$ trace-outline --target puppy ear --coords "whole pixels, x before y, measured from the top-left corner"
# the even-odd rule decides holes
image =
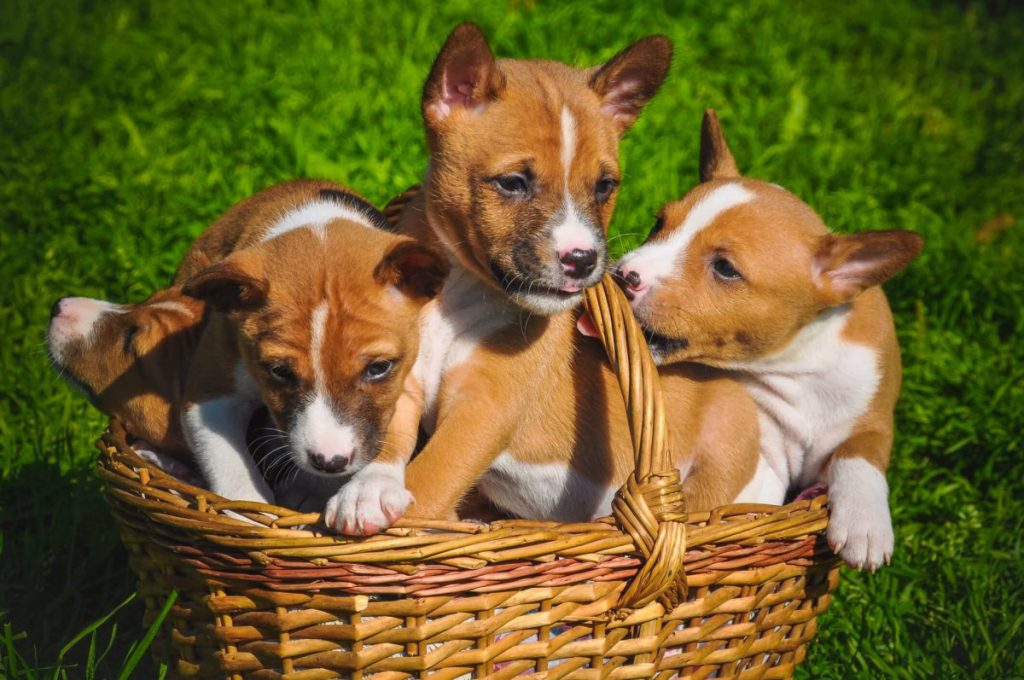
[[[504,85],[504,79],[497,67],[496,61],[489,45],[480,28],[472,23],[462,23],[451,32],[436,59],[425,84],[422,99],[422,112],[428,127],[436,126],[446,119],[457,109],[477,109],[494,100]]]
[[[212,308],[222,312],[253,309],[265,303],[269,288],[267,280],[258,274],[253,274],[255,264],[247,261],[252,259],[235,255],[202,270],[186,281],[182,290],[184,294],[203,300]]]
[[[667,37],[659,35],[646,37],[624,49],[595,71],[588,84],[600,97],[602,111],[613,119],[619,127],[621,135],[633,125],[644,106],[655,94],[667,76],[672,56],[672,43]]]
[[[699,167],[699,175],[701,183],[716,179],[739,178],[740,176],[734,158],[728,146],[721,128],[715,110],[710,108],[705,110],[702,122]]]
[[[391,248],[374,270],[374,278],[383,285],[391,285],[412,298],[433,298],[439,293],[449,270],[449,265],[446,258],[433,250],[411,240],[404,240]]]
[[[844,236],[830,235],[822,237],[813,262],[815,283],[824,302],[831,306],[848,302],[868,288],[881,284],[900,271],[919,254],[923,246],[923,237],[911,231],[895,230],[858,233]]]

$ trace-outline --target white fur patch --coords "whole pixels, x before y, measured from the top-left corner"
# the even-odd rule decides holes
[[[324,521],[329,527],[350,535],[366,535],[376,533],[392,525],[412,502],[414,498],[404,485],[404,464],[391,464],[372,462],[360,470],[333,496],[328,500],[324,514]]]
[[[428,304],[420,317],[420,347],[413,373],[423,386],[425,403],[422,425],[428,431],[432,431],[436,422],[438,402],[443,376],[467,360],[479,344],[496,332],[514,322],[517,314],[512,304],[502,295],[454,262],[439,299]]]
[[[575,156],[577,145],[575,117],[567,106],[563,106],[561,117],[561,146],[560,153],[565,186],[567,191],[571,172],[571,168],[572,162]]]
[[[244,367],[239,363],[235,369],[235,393],[193,405],[183,413],[182,421],[185,438],[194,455],[204,477],[214,492],[229,499],[273,503],[273,496],[269,487],[255,466],[246,444],[246,430],[252,414],[259,404],[259,391]]]
[[[761,454],[776,473],[791,486],[805,487],[819,481],[823,466],[837,446],[849,437],[857,419],[867,410],[881,380],[876,353],[871,347],[843,340],[842,334],[850,313],[849,306],[840,306],[825,311],[799,331],[790,343],[779,352],[755,361],[730,363],[724,367],[742,372],[740,378],[758,406],[761,432]]]
[[[306,460],[307,453],[320,454],[329,462],[339,459],[351,461],[357,450],[359,441],[356,431],[351,425],[339,422],[326,400],[321,394],[317,394],[313,401],[299,411],[295,419],[295,424],[290,433],[290,443],[292,450],[301,460]]]
[[[263,234],[261,241],[267,241],[294,230],[304,228],[309,228],[322,240],[325,236],[325,228],[328,223],[336,219],[344,219],[364,225],[371,229],[375,228],[367,216],[360,211],[332,200],[314,200],[303,204],[287,212]]]
[[[827,536],[831,548],[850,565],[857,568],[865,568],[873,571],[884,563],[888,564],[894,549],[894,536],[888,502],[888,487],[884,474],[873,465],[861,457],[836,459],[831,464],[828,477],[830,514]]]
[[[759,503],[780,505],[784,503],[788,485],[788,480],[782,480],[772,467],[768,465],[765,459],[760,457],[753,477],[734,499],[732,503]]]
[[[657,283],[660,279],[671,275],[684,262],[688,248],[696,236],[712,224],[726,211],[753,200],[756,196],[753,192],[738,183],[727,183],[717,188],[698,202],[689,212],[684,220],[666,239],[648,243],[629,253],[620,260],[619,267],[623,272],[635,270],[646,288]]]
[[[539,464],[520,461],[508,452],[502,452],[479,481],[480,489],[494,504],[522,518],[568,522],[585,521],[610,514],[612,501],[617,489],[598,484],[580,475],[564,464]]]
[[[188,316],[190,319],[193,315],[191,309],[186,305],[184,303],[172,301],[161,301],[148,305],[150,308],[176,312]]]
[[[60,313],[51,320],[48,333],[48,339],[51,351],[55,357],[60,358],[64,343],[81,340],[89,341],[99,320],[107,315],[124,313],[127,309],[121,305],[102,300],[80,297],[67,297],[60,302]]]
[[[570,195],[566,192],[563,208],[559,215],[563,217],[561,222],[553,226],[551,230],[554,250],[559,256],[575,249],[585,250],[597,250],[597,240],[596,229],[582,219]]]
[[[314,310],[311,316],[311,332],[310,355],[317,392],[322,392],[324,388],[324,381],[322,363],[323,342],[327,317],[329,309],[326,301],[322,301]]]

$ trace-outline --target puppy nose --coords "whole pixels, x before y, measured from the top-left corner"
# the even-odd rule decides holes
[[[585,278],[593,272],[596,265],[597,258],[597,254],[595,250],[572,249],[571,251],[560,253],[560,261],[563,266],[564,273],[572,278],[581,279]]]
[[[55,302],[53,304],[50,311],[50,317],[51,319],[61,314],[62,310],[62,304],[66,297],[61,297]]]
[[[322,472],[329,473],[335,473],[343,471],[349,462],[346,458],[339,456],[333,456],[329,458],[319,453],[315,453],[311,451],[307,451],[308,458],[312,467]]]
[[[639,273],[635,271],[628,271],[623,277],[623,278],[629,286],[631,288],[635,290],[641,287],[641,281]]]
[[[627,298],[630,302],[634,302],[641,297],[646,290],[646,287],[638,271],[621,267],[617,271],[616,279],[620,282],[620,286],[623,290]]]

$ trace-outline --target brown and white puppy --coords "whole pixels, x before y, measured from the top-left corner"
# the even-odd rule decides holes
[[[828,482],[831,512],[828,536],[831,546],[851,565],[873,569],[890,558],[894,544],[885,475],[893,437],[893,412],[901,381],[901,362],[890,309],[879,285],[905,267],[921,251],[922,237],[909,231],[875,231],[843,236],[832,234],[808,205],[777,185],[741,177],[712,110],[704,116],[700,164],[701,184],[680,200],[665,205],[646,243],[620,260],[617,270],[632,297],[632,305],[660,365],[694,361],[727,370],[743,383],[760,408],[761,461],[756,474],[738,500],[781,503],[788,492],[821,481]]]
[[[432,436],[409,467],[407,483],[416,500],[409,514],[424,517],[451,517],[459,500],[477,481],[494,503],[525,517],[560,515],[561,507],[579,517],[601,501],[583,497],[605,494],[604,483],[593,484],[560,462],[563,472],[552,473],[546,454],[523,442],[535,419],[566,420],[571,431],[572,415],[551,410],[573,390],[575,308],[582,299],[582,290],[599,282],[606,265],[606,231],[619,181],[618,142],[667,75],[671,52],[669,40],[658,36],[642,39],[596,69],[577,69],[554,61],[496,60],[481,31],[465,23],[453,31],[436,59],[424,89],[422,107],[431,158],[421,193],[402,214],[401,230],[441,243],[453,267],[439,297],[424,314],[420,357],[414,372],[424,392],[424,426]]]
[[[134,445],[139,452],[172,474],[189,480],[191,459],[180,425],[180,411],[185,375],[202,331],[205,318],[205,304],[183,293],[178,286],[158,291],[141,303],[125,305],[90,298],[63,297],[53,305],[48,331],[48,346],[51,359],[63,378],[80,389],[97,409],[120,420],[131,434],[138,438]]]
[[[190,277],[183,290],[207,303],[212,310],[187,377],[183,413],[184,435],[213,491],[232,499],[270,502],[271,493],[248,453],[244,436],[254,410],[264,404],[298,468],[312,480],[336,489],[385,448],[412,450],[416,435],[387,428],[400,401],[410,398],[403,387],[419,348],[418,321],[422,305],[437,291],[447,270],[445,260],[409,238],[391,233],[382,215],[362,199],[333,183],[303,180],[284,183],[240,202],[210,227],[186,257],[183,269],[190,269],[193,255],[211,259],[215,263]],[[391,523],[409,501],[399,478],[398,490],[376,495],[374,507],[358,506],[360,485],[346,485],[328,504],[328,522],[354,523],[359,515],[362,524]],[[364,478],[361,485],[374,485],[376,477]]]

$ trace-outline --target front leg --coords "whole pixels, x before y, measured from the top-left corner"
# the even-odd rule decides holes
[[[411,373],[406,379],[379,453],[376,458],[357,471],[328,501],[324,513],[324,524],[346,535],[364,536],[377,533],[389,527],[401,517],[413,499],[404,482],[406,465],[415,451],[420,421],[424,408],[424,394],[420,383]]]
[[[887,460],[891,438],[878,433],[857,433],[842,444],[833,455],[827,472],[830,514],[827,536],[830,547],[851,566],[873,571],[884,563],[888,565],[894,548],[894,535],[888,502],[888,487],[884,471],[879,466],[879,460]]]
[[[247,426],[259,404],[250,398],[240,395],[230,395],[187,405],[182,418],[185,437],[211,490],[227,499],[250,501],[272,504],[275,500],[268,484],[258,470],[248,450],[246,439]]]

